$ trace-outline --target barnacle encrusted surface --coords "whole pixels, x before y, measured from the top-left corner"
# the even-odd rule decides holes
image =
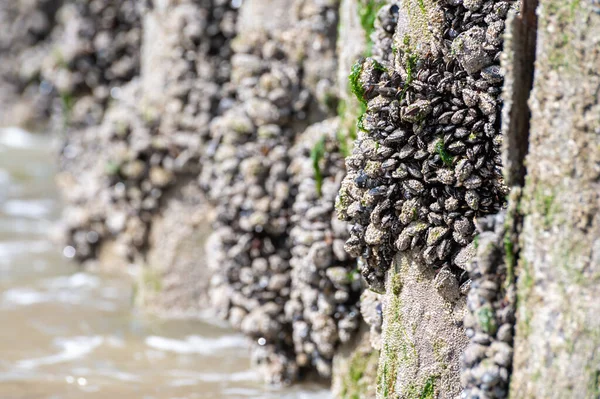
[[[0,1],[0,58],[0,124],[4,126],[9,125],[22,125],[32,123],[42,123],[48,118],[52,104],[52,99],[55,93],[47,82],[43,81],[40,76],[40,71],[45,60],[52,47],[51,41],[52,31],[56,24],[56,14],[63,0],[32,0],[28,1]]]
[[[142,8],[139,2],[128,0],[109,1],[105,0],[75,0],[64,4],[58,12],[58,27],[54,33],[56,42],[51,54],[43,65],[42,74],[56,89],[62,97],[65,112],[73,112],[68,123],[89,126],[101,123],[104,109],[110,99],[116,97],[115,92],[111,93],[111,89],[118,87],[132,80],[140,72],[140,49],[142,37]],[[85,95],[86,100],[80,102],[77,110],[71,109],[75,106],[74,99]]]
[[[497,212],[501,208],[507,191],[501,177],[500,95],[503,79],[499,64],[504,22],[510,3],[503,1],[480,1],[460,2],[442,1],[434,10],[441,19],[439,26],[430,21],[429,34],[435,39],[427,52],[413,42],[410,36],[395,37],[394,63],[383,58],[366,60],[356,69],[361,72],[352,78],[359,88],[355,92],[367,102],[367,111],[359,120],[360,132],[352,154],[346,160],[348,172],[339,194],[337,207],[339,216],[352,224],[351,235],[345,245],[350,255],[366,259],[361,273],[374,290],[384,291],[384,274],[397,251],[420,249],[426,264],[460,273],[462,268],[456,263],[456,256],[473,238],[475,217]],[[396,12],[403,16],[402,4],[382,8],[380,12],[378,30],[388,32],[383,38],[393,35],[388,24],[380,24],[387,14]],[[384,45],[386,40],[379,40],[374,46]]]
[[[122,48],[125,38],[139,37],[139,21],[126,19],[140,6],[122,2],[107,4],[97,2],[71,4],[63,13],[78,12],[66,22],[66,32],[79,32],[70,62],[53,72],[56,79],[64,75],[71,82],[67,90],[74,102],[67,121],[70,131],[63,150],[61,184],[68,206],[64,219],[68,245],[74,249],[74,257],[80,261],[95,259],[102,244],[106,239],[116,240],[119,255],[129,260],[145,251],[153,215],[159,212],[167,192],[176,184],[195,180],[200,172],[208,135],[208,123],[220,110],[218,106],[226,93],[221,88],[229,78],[231,49],[229,44],[235,33],[234,23],[237,12],[227,3],[220,5],[210,1],[180,4],[168,7],[168,12],[146,8],[146,18],[159,18],[161,23],[152,27],[160,36],[160,43],[145,43],[146,47],[158,46],[145,59],[155,61],[157,65],[146,65],[144,78],[124,82],[139,66],[122,75],[111,72],[111,68],[134,61],[127,56],[130,52],[138,58],[139,42],[135,41],[136,48]],[[118,50],[118,54],[105,54],[99,45],[112,36],[118,43],[111,49]],[[104,112],[107,98],[98,96],[113,96],[112,105]],[[200,186],[196,184],[190,188],[201,199]],[[88,65],[99,54],[109,58]],[[88,21],[92,27],[80,26],[81,21]],[[99,120],[98,125],[86,127],[93,120]],[[84,35],[86,29],[92,29],[93,35]],[[109,33],[103,32],[114,25],[115,29]],[[85,83],[91,94],[81,87]],[[89,14],[97,8],[104,11]],[[91,23],[88,18],[101,19]]]
[[[345,172],[344,157],[340,150],[337,136],[339,121],[335,118],[311,125],[301,136],[291,151],[293,160],[289,168],[293,183],[297,190],[292,212],[290,237],[292,244],[290,264],[292,268],[290,301],[285,304],[286,317],[292,322],[294,345],[297,363],[301,366],[312,365],[321,376],[330,377],[333,357],[338,344],[349,342],[359,324],[358,302],[361,288],[356,263],[344,250],[344,243],[348,236],[347,224],[337,219],[334,208],[335,199]]]
[[[295,132],[290,124],[305,108],[306,102],[300,100],[301,84],[298,66],[287,58],[280,45],[266,34],[256,33],[237,40],[233,79],[238,85],[238,98],[246,100],[235,105],[211,124],[211,133],[216,146],[210,166],[203,171],[204,183],[211,199],[215,201],[217,217],[213,235],[207,247],[210,262],[214,262],[215,275],[212,281],[212,299],[220,315],[257,342],[254,358],[269,381],[276,383],[292,381],[297,377],[298,369],[294,359],[291,325],[285,317],[284,306],[290,296],[290,252],[291,244],[289,234],[293,193],[287,168],[290,162],[289,152]]]
[[[509,377],[512,370],[513,346],[513,332],[515,321],[515,311],[516,293],[513,281],[511,259],[513,249],[510,239],[505,229],[506,212],[480,219],[477,226],[478,234],[475,260],[469,263],[467,267],[472,283],[467,299],[468,312],[464,321],[467,335],[470,341],[462,357],[462,365],[461,382],[464,388],[460,398],[471,399],[484,397],[489,398],[505,398],[508,394]]]
[[[299,253],[293,254],[294,238],[302,239],[301,227],[292,235],[291,231],[294,226],[294,200],[303,196],[298,194],[300,180],[294,180],[293,173],[302,173],[290,167],[293,155],[292,146],[310,122],[323,118],[318,99],[326,101],[335,67],[333,60],[337,15],[334,3],[294,2],[295,24],[271,32],[255,29],[240,33],[233,43],[235,54],[232,58],[232,83],[235,88],[234,102],[224,114],[211,123],[211,143],[209,155],[201,176],[201,183],[216,206],[215,232],[206,248],[216,273],[212,281],[212,298],[220,314],[256,342],[253,355],[267,381],[274,383],[289,383],[314,364],[322,375],[329,375],[333,346],[354,327],[346,312],[319,318],[304,306],[328,306],[329,295],[317,295],[316,305],[309,297],[317,293],[298,276],[307,273]],[[315,220],[306,236],[315,237],[315,242],[304,241],[317,256],[316,262],[323,267],[328,266],[329,259],[317,259],[331,251],[331,244],[321,248],[316,238],[321,235],[324,241],[327,227]],[[330,176],[322,175],[308,185],[331,197]],[[310,331],[305,345],[300,345],[300,337],[306,332],[305,325]],[[298,300],[286,308],[292,292],[305,290],[294,294]],[[352,296],[345,298],[339,293],[340,303],[352,300]],[[292,262],[300,269],[294,277]],[[311,157],[304,159],[313,171]],[[322,65],[318,74],[316,65]]]

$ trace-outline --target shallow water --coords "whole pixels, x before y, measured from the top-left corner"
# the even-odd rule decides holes
[[[80,398],[174,398],[229,399],[238,398],[325,399],[331,396],[321,387],[309,386],[281,389],[264,387],[256,373],[251,370],[246,341],[241,335],[209,321],[158,320],[135,311],[131,306],[132,292],[131,285],[126,279],[86,273],[65,259],[49,238],[61,210],[54,181],[56,144],[47,136],[33,135],[18,129],[0,129],[0,398],[48,398],[57,399]]]

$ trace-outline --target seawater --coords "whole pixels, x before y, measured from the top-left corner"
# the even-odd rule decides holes
[[[265,387],[256,372],[251,369],[246,338],[213,321],[162,320],[145,315],[132,308],[132,284],[127,278],[89,274],[64,258],[59,247],[50,239],[61,212],[61,205],[55,184],[58,144],[55,138],[42,134],[32,134],[16,128],[0,129],[0,399],[34,398],[63,399],[79,398],[202,399],[276,399],[328,399],[331,395],[321,386],[305,386],[282,389]]]

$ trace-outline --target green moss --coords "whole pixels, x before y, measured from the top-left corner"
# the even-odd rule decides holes
[[[341,154],[345,157],[349,156],[350,154],[350,149],[348,141],[349,138],[347,133],[342,128],[336,132],[336,138],[338,143],[338,147]]]
[[[405,68],[407,75],[406,79],[403,83],[403,88],[399,97],[401,101],[405,96],[413,81],[416,74],[418,57],[417,55],[412,53],[412,50],[405,48],[404,51],[404,62]],[[405,44],[410,43],[410,39],[406,35],[404,38]]]
[[[453,161],[453,157],[446,151],[445,146],[443,140],[439,139],[436,144],[435,148],[441,159],[443,163],[449,166],[452,165]]]
[[[350,91],[355,95],[359,102],[360,106],[356,126],[359,130],[365,130],[362,121],[367,109],[367,102],[365,96],[365,89],[359,79],[363,69],[363,62],[362,60],[355,63],[352,67],[349,77]],[[340,102],[341,106],[338,106],[338,115],[343,114],[345,121],[345,116],[347,104],[344,102]],[[349,129],[349,136],[352,140],[356,140],[356,130],[353,129]],[[378,62],[374,65],[377,66]]]
[[[533,275],[530,269],[530,266],[528,262],[524,260],[523,263],[523,272],[524,270],[523,280],[524,288],[528,291],[532,290],[533,287],[535,283],[535,280]]]
[[[493,310],[488,306],[483,306],[477,313],[477,317],[480,325],[485,333],[492,335],[496,333],[498,327],[494,315]]]
[[[405,394],[402,398],[421,399],[435,399],[435,382],[438,376],[434,375],[435,376],[429,376],[423,383],[419,384],[414,383],[410,385],[407,389]]]
[[[120,164],[116,162],[112,161],[107,161],[105,165],[105,172],[106,174],[111,176],[118,175],[120,171]]]
[[[403,286],[402,279],[400,275],[401,274],[395,274],[392,278],[392,290],[393,294],[397,296],[400,295]]]
[[[372,52],[373,41],[371,39],[371,35],[374,30],[374,26],[377,15],[377,13],[382,6],[385,5],[385,1],[378,0],[374,1],[362,0],[357,3],[359,7],[358,12],[360,19],[361,25],[365,33],[366,42],[366,46],[365,55],[370,56]]]
[[[337,109],[339,100],[337,96],[329,92],[327,92],[324,96],[324,103],[328,110],[331,112],[335,111]]]
[[[552,0],[545,4],[546,11],[540,21],[544,25],[554,23],[556,31],[561,33],[557,34],[548,35],[550,44],[547,46],[550,50],[547,54],[549,66],[553,69],[563,69],[573,67],[577,65],[576,59],[577,55],[575,50],[571,44],[572,39],[576,36],[575,29],[576,31],[575,20],[580,9],[581,9],[580,0]],[[546,30],[545,25],[539,28]]]
[[[161,292],[162,286],[159,276],[153,271],[149,269],[145,269],[142,273],[142,281],[144,286],[146,290],[150,290],[156,293]]]
[[[588,389],[589,397],[597,398],[600,397],[600,370],[595,369],[597,370],[591,370],[591,372],[589,372],[590,376],[589,375]]]
[[[427,14],[427,11],[425,7],[424,0],[418,0],[419,7],[423,14]]]
[[[413,81],[416,74],[417,68],[417,62],[418,58],[416,54],[408,53],[406,55],[406,65],[407,77],[406,84],[410,85]]]
[[[360,76],[362,72],[363,66],[363,62],[359,61],[352,66],[349,76],[350,89],[351,91],[361,103],[366,105],[366,100],[364,96],[365,94],[365,90],[360,80]]]
[[[364,119],[365,115],[364,113],[360,115],[359,116],[357,119],[357,128],[361,131],[367,131],[364,126]]]
[[[433,399],[434,397],[435,385],[435,377],[431,376],[427,380],[420,396],[420,399]]]
[[[506,288],[514,282],[514,272],[516,265],[516,260],[514,251],[513,244],[510,233],[509,234],[508,230],[503,239],[504,248],[506,265],[507,269],[507,274],[505,284]]]
[[[445,364],[446,360],[446,356],[447,344],[445,340],[441,338],[436,338],[436,339],[433,344],[433,349],[435,358],[438,363],[441,363],[441,365],[443,369],[447,368],[447,365]]]
[[[73,107],[75,102],[75,100],[72,94],[68,92],[62,92],[61,94],[60,92],[60,97],[62,105],[63,117],[65,125],[67,125],[70,121],[71,116]]]
[[[392,285],[384,315],[387,322],[384,333],[388,337],[384,343],[379,362],[377,385],[378,396],[387,399],[402,397],[412,397],[404,395],[405,392],[396,392],[396,386],[397,374],[402,365],[413,365],[419,362],[419,358],[414,340],[415,330],[415,326],[407,325],[402,314],[402,302],[400,295],[402,288],[402,283],[401,278],[402,272],[398,273],[392,269],[389,277]]]
[[[360,351],[355,353],[350,361],[348,373],[342,381],[341,397],[345,399],[361,399],[367,397],[371,382],[374,376],[372,374],[376,368],[379,355],[379,351],[372,351],[368,352]]]
[[[311,158],[314,172],[314,176],[316,184],[316,188],[318,196],[321,197],[322,193],[322,189],[323,177],[322,172],[320,168],[320,161],[324,158],[325,154],[325,135],[312,147],[310,155]]]
[[[383,73],[388,71],[383,65],[376,60],[374,59],[372,59],[372,60],[374,67],[375,70]]]
[[[532,317],[531,304],[527,304],[527,299],[531,297],[534,284],[535,284],[535,279],[531,270],[531,267],[525,259],[521,258],[519,265],[519,277],[517,282],[518,286],[517,306],[519,311],[519,317],[517,317],[517,334],[523,337],[525,341],[530,334],[531,330],[530,324]]]
[[[357,269],[354,269],[347,273],[347,279],[352,282],[354,281],[358,278],[359,272]]]
[[[351,205],[353,201],[348,194],[346,188],[342,187],[339,192],[336,198],[335,208],[338,214],[338,216],[342,221],[345,217],[344,216],[345,210]]]
[[[536,208],[535,211],[539,212],[543,219],[543,227],[548,230],[555,222],[554,218],[556,214],[560,212],[560,205],[556,200],[554,192],[550,189],[545,189],[541,186],[537,186],[534,195],[534,203]]]
[[[337,105],[337,114],[338,116],[342,121],[345,120],[346,110],[347,112],[347,106],[346,101],[345,101],[342,99],[340,99]]]

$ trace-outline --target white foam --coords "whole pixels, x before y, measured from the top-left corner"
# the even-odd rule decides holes
[[[101,282],[99,277],[86,273],[82,272],[78,272],[69,276],[63,276],[50,279],[44,282],[44,285],[50,289],[58,289],[81,288],[96,288],[100,286]]]
[[[214,383],[229,382],[256,382],[260,380],[259,374],[254,370],[248,370],[239,372],[229,373],[194,372],[175,370],[168,373],[169,375],[176,378],[169,384],[172,386],[189,386],[198,384],[200,382],[210,382]]]
[[[88,380],[90,380],[97,376],[106,377],[110,379],[127,382],[140,382],[142,379],[137,375],[113,369],[113,368],[106,369],[104,368],[96,368],[98,367],[92,369],[83,367],[78,367],[70,370],[73,375],[77,375],[87,377]],[[105,337],[103,343],[106,344],[111,337]],[[71,377],[74,383],[74,377]]]
[[[34,135],[20,128],[16,127],[9,127],[7,128],[0,129],[0,144],[8,147],[15,148],[30,148],[36,145],[38,141]]]
[[[17,367],[21,368],[30,369],[45,365],[51,365],[70,361],[84,357],[92,352],[102,344],[104,340],[102,336],[77,336],[79,337],[63,338],[57,339],[55,343],[61,350],[59,353],[44,357],[22,360],[17,363]]]
[[[46,301],[47,296],[40,292],[32,289],[22,288],[16,288],[5,291],[3,295],[3,300],[12,304],[28,306]]]
[[[224,349],[233,348],[242,348],[247,347],[248,343],[246,339],[242,336],[236,335],[230,335],[217,338],[206,338],[198,336],[189,336],[182,340],[173,339],[156,336],[150,336],[145,339],[145,344],[154,349],[182,354],[201,354],[206,355],[215,354]]]
[[[78,273],[68,277],[61,277],[48,280],[44,283],[43,289],[37,289],[26,287],[13,288],[5,291],[2,295],[2,303],[6,305],[29,306],[42,303],[48,303],[52,302],[91,307],[99,310],[111,312],[117,310],[117,304],[109,300],[104,300],[96,298],[92,289],[98,287],[100,283],[96,277],[88,275],[84,273]]]
[[[2,211],[6,214],[15,217],[24,217],[34,219],[44,217],[50,215],[54,207],[54,201],[50,200],[24,200],[13,199],[6,201],[2,207]]]
[[[6,216],[4,217],[0,217],[0,233],[5,233],[12,234],[12,236],[25,235],[31,236],[32,235],[42,235],[46,236],[53,226],[49,220],[40,219],[14,218]]]
[[[25,253],[41,253],[52,250],[53,248],[52,244],[48,241],[44,240],[39,240],[37,241],[10,241],[0,242],[0,261],[3,258],[11,258],[16,255],[19,255]]]

